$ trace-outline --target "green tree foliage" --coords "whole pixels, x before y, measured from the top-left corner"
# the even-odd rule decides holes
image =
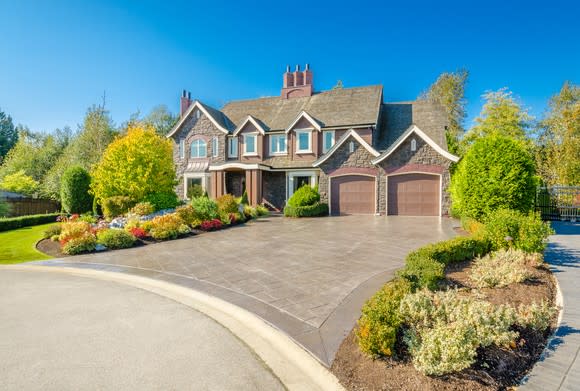
[[[0,164],[8,152],[16,143],[18,139],[18,133],[12,121],[12,118],[0,109]]]
[[[175,115],[168,110],[167,106],[163,105],[159,105],[154,107],[151,111],[143,120],[144,123],[153,127],[157,133],[164,136],[167,135],[176,123],[179,117]]]
[[[480,116],[475,120],[477,124],[466,133],[463,141],[466,148],[480,138],[492,135],[497,135],[523,141],[527,139],[529,130],[533,119],[521,105],[516,101],[511,92],[504,88],[497,91],[494,91],[484,94],[485,103]]]
[[[176,182],[171,142],[165,138],[155,133],[154,129],[150,126],[137,125],[129,128],[125,136],[119,137],[108,146],[100,161],[96,166],[93,172],[93,181],[91,187],[96,198],[100,201],[113,196],[127,196],[136,202],[142,201],[149,195],[155,193],[171,193]]]
[[[89,193],[91,180],[89,173],[83,168],[78,166],[73,166],[65,171],[62,177],[61,186],[61,200],[64,210],[69,213],[83,213],[92,210],[92,197]]]
[[[43,181],[42,189],[45,196],[60,201],[61,178],[65,170],[69,167],[74,166],[80,166],[89,172],[100,159],[107,146],[111,143],[117,133],[108,111],[102,106],[93,106],[88,109],[83,122],[75,136],[59,158],[47,173]]]
[[[463,216],[479,219],[498,209],[512,209],[524,212],[530,211],[533,206],[537,182],[533,157],[524,144],[513,139],[494,134],[489,136],[477,139],[460,162],[452,179],[450,189],[453,202],[453,210]]]
[[[18,171],[18,172],[11,174],[5,176],[0,183],[0,189],[7,191],[18,193],[26,195],[31,196],[36,193],[39,187],[39,183],[29,176],[22,170]]]
[[[559,93],[552,97],[549,104],[550,109],[543,121],[540,122],[538,129],[538,136],[536,140],[536,159],[539,174],[545,183],[549,185],[580,185],[580,86],[565,82]]]
[[[442,73],[426,92],[422,93],[419,98],[431,101],[439,104],[443,106],[446,112],[449,123],[446,133],[446,137],[448,149],[451,153],[459,154],[459,141],[465,131],[463,125],[466,115],[466,108],[465,89],[469,75],[468,71],[463,69],[455,72],[449,72]]]
[[[5,199],[1,198],[0,199],[0,218],[2,217],[6,217],[8,214],[10,210],[10,208],[8,204]]]

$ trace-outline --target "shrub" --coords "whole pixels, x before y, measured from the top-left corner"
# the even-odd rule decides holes
[[[156,211],[155,210],[153,204],[149,202],[140,202],[135,205],[130,211],[131,214],[133,214],[141,216],[145,216],[151,214]]]
[[[197,226],[202,222],[197,217],[196,211],[194,209],[191,205],[185,205],[177,208],[175,212],[182,220],[186,224],[191,227]]]
[[[61,223],[61,232],[59,236],[59,240],[62,246],[66,245],[70,240],[82,237],[87,233],[92,234],[91,224],[83,221],[69,221]]]
[[[35,179],[30,176],[26,175],[25,170],[21,170],[14,173],[5,176],[0,183],[0,188],[7,191],[14,192],[26,195],[31,196],[37,192],[39,188],[39,183]]]
[[[528,306],[520,304],[516,313],[516,323],[523,327],[528,327],[541,332],[545,331],[550,325],[551,318],[557,313],[556,308],[550,305],[549,303],[542,300],[539,305],[535,302]]]
[[[207,221],[203,221],[200,226],[200,230],[201,229],[205,231],[212,231],[221,229],[223,225],[221,220],[219,219],[212,219],[214,220]]]
[[[498,136],[489,136],[478,139],[467,152],[463,158],[458,164],[457,169],[451,181],[450,190],[453,202],[453,208],[463,216],[479,219],[498,209],[513,209],[525,212],[532,210],[537,183],[533,158],[528,150],[522,143],[510,138]]]
[[[98,220],[96,217],[89,213],[85,213],[85,214],[80,215],[77,219],[81,221],[87,222],[91,224],[96,224]]]
[[[97,240],[93,234],[87,231],[79,236],[72,238],[66,242],[62,248],[63,253],[70,255],[80,254],[81,253],[93,251],[96,249]]]
[[[102,206],[105,217],[109,219],[123,215],[127,213],[135,204],[135,203],[130,197],[126,196],[114,196],[103,200]]]
[[[152,237],[157,240],[176,239],[179,235],[189,233],[189,228],[177,214],[173,213],[160,216],[158,216],[149,222],[150,224],[149,232]]]
[[[151,193],[145,196],[143,200],[151,204],[155,211],[166,209],[172,209],[179,205],[179,201],[177,196],[174,191],[169,191],[167,192],[159,192]]]
[[[317,188],[314,188],[308,185],[304,185],[295,191],[288,201],[288,206],[294,207],[298,207],[311,206],[317,204],[320,200],[320,195],[318,192]]]
[[[216,202],[206,197],[198,197],[191,200],[191,205],[195,212],[195,216],[197,220],[202,221],[206,221],[215,219],[219,218],[219,211],[218,206]]]
[[[445,265],[458,262],[466,261],[485,254],[489,252],[490,248],[489,243],[485,240],[468,237],[457,237],[452,239],[428,245],[408,254],[407,259],[408,260],[414,257],[425,258],[431,258]]]
[[[407,259],[405,267],[398,272],[399,276],[409,281],[413,286],[416,289],[425,287],[432,290],[436,289],[438,286],[438,282],[444,278],[445,274],[444,271],[445,265],[431,258],[427,258],[415,256]]]
[[[465,217],[461,217],[461,225],[464,230],[470,233],[473,237],[478,238],[482,238],[485,227],[486,226],[484,224],[472,218],[463,216]]]
[[[492,287],[502,287],[510,284],[523,282],[533,277],[527,266],[531,263],[538,263],[537,259],[534,255],[530,255],[520,250],[509,249],[511,250],[501,250],[495,253],[476,259],[471,270],[470,279],[475,283],[478,288]]]
[[[288,205],[284,208],[284,215],[287,217],[310,217],[327,216],[329,212],[328,204],[324,203],[318,203],[309,206],[295,207]]]
[[[152,126],[140,124],[133,124],[128,127],[126,134],[118,138],[108,145],[92,174],[93,179],[91,184],[91,188],[99,202],[111,197],[120,195],[127,196],[136,201],[150,201],[153,205],[157,205],[144,197],[153,193],[160,193],[165,194],[172,193],[175,183],[175,169],[173,159],[173,147],[171,141],[164,137],[157,134]]]
[[[244,191],[239,202],[239,203],[243,205],[247,205],[249,204],[247,192],[245,189]]]
[[[260,217],[269,215],[269,210],[262,204],[258,205],[257,204],[256,209],[257,215]]]
[[[199,184],[194,184],[190,187],[188,187],[187,193],[186,195],[188,199],[190,199],[203,196],[204,192],[202,186]]]
[[[229,213],[234,213],[238,212],[238,205],[233,195],[229,194],[225,194],[220,197],[217,198],[216,202],[218,206],[218,208],[220,212]]]
[[[408,281],[401,279],[396,279],[386,284],[370,299],[365,304],[362,309],[362,315],[358,322],[356,333],[360,349],[365,353],[371,356],[389,356],[393,354],[397,333],[402,321],[399,310],[399,305],[404,296],[411,291],[411,286]]]
[[[25,216],[8,218],[0,218],[0,232],[24,227],[37,225],[55,222],[57,218],[61,215],[57,213],[47,214]]]
[[[527,252],[535,252],[540,253],[544,251],[548,236],[554,233],[548,222],[543,222],[538,214],[533,214],[525,215],[517,211],[504,209],[493,212],[489,215],[485,221],[484,236],[494,250],[505,248],[512,246]],[[512,239],[509,241],[505,240],[508,236]]]
[[[136,238],[130,233],[120,229],[107,229],[102,231],[98,232],[97,236],[97,240],[99,244],[101,244],[110,249],[119,249],[132,247],[135,244]]]
[[[10,211],[10,207],[9,205],[4,199],[0,198],[0,218],[7,216]]]
[[[68,213],[83,213],[92,210],[93,197],[89,194],[91,179],[90,174],[83,168],[78,166],[74,166],[69,168],[62,174],[60,192],[62,208]]]
[[[56,235],[57,236],[61,235],[61,231],[62,229],[61,224],[54,224],[47,228],[43,233],[43,238],[45,239],[49,239]]]
[[[139,239],[143,239],[148,237],[149,236],[148,232],[144,229],[140,227],[132,227],[128,229],[128,232],[130,232],[130,234]]]
[[[247,220],[253,219],[257,218],[258,214],[256,209],[248,205],[245,205],[244,210],[244,215]]]

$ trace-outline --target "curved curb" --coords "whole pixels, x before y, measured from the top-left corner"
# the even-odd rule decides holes
[[[552,275],[554,278],[556,290],[555,300],[555,304],[558,309],[558,316],[556,326],[551,334],[548,338],[546,345],[541,354],[539,359],[536,362],[530,371],[520,382],[518,387],[526,385],[531,378],[532,374],[538,363],[544,361],[549,355],[551,351],[550,347],[558,332],[561,326],[563,318],[564,312],[564,299],[562,291],[558,279],[552,271]]]
[[[35,265],[1,265],[0,269],[31,271],[43,271],[81,276],[120,283],[139,288],[169,298],[192,308],[204,314],[218,322],[246,344],[256,353],[281,381],[288,390],[344,390],[336,377],[321,365],[319,361],[283,333],[252,313],[239,307],[220,299],[192,289],[182,287],[169,283],[142,277],[111,272],[86,269],[77,269]]]

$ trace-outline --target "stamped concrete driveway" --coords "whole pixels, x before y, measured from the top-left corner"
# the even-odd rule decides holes
[[[382,284],[392,278],[395,270],[401,267],[408,252],[427,243],[446,239],[454,235],[453,227],[458,222],[444,218],[420,217],[349,216],[314,219],[287,219],[277,216],[271,216],[242,226],[189,238],[132,249],[40,262],[44,265],[93,268],[134,274],[163,280],[209,293],[249,310],[285,332],[316,356],[324,365],[330,365],[341,342],[353,326],[360,315],[360,307]]]

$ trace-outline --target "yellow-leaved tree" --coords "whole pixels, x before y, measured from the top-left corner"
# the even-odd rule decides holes
[[[110,197],[121,196],[129,197],[133,202],[139,202],[153,194],[174,194],[174,187],[176,183],[171,141],[157,134],[152,126],[137,123],[129,126],[125,135],[114,140],[106,149],[100,161],[93,170],[91,189],[99,203]]]

